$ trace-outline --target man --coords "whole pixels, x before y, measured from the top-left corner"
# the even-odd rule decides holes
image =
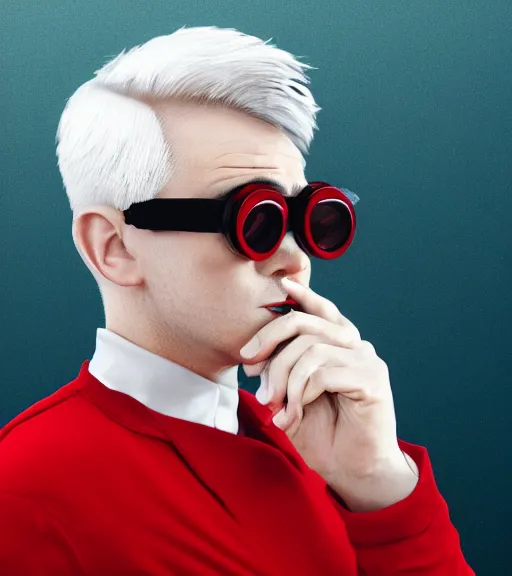
[[[115,58],[79,89],[67,103],[58,130],[59,165],[73,213],[73,237],[77,249],[98,283],[105,309],[106,328],[99,329],[93,359],[84,363],[76,379],[7,424],[0,437],[0,574],[5,575],[279,575],[470,575],[446,506],[436,487],[426,450],[398,440],[388,370],[373,348],[335,305],[309,289],[311,256],[329,259],[341,256],[354,238],[356,196],[321,181],[307,184],[303,155],[311,142],[318,109],[307,86],[306,67],[284,51],[233,30],[190,28],[160,37]],[[247,374],[262,376],[257,398],[237,388],[237,366],[242,362]]]

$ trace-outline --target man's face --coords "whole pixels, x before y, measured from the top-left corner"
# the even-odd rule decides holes
[[[209,376],[218,367],[234,366],[240,362],[239,349],[264,325],[272,320],[271,312],[260,306],[285,299],[286,294],[278,281],[284,276],[292,275],[302,283],[310,284],[310,258],[299,248],[291,234],[286,235],[277,251],[269,259],[259,262],[252,261],[232,252],[223,234],[143,230],[127,225],[123,235],[128,247],[136,256],[143,276],[144,306],[147,319],[160,340],[149,348]],[[158,198],[214,198],[235,187],[257,177],[276,179],[289,193],[294,185],[306,185],[301,154],[288,137],[278,129],[237,111],[216,107],[193,104],[160,104],[152,104],[162,123],[165,136],[172,148],[177,167],[167,186],[159,193]]]

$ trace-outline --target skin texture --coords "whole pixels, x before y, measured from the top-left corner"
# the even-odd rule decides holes
[[[279,318],[263,327],[241,352],[245,358],[244,369],[247,375],[262,375],[262,384],[256,395],[260,402],[268,405],[274,414],[274,423],[284,431],[308,465],[322,476],[343,499],[352,511],[370,511],[387,507],[407,497],[414,489],[418,480],[418,469],[413,460],[400,450],[396,433],[396,421],[388,369],[386,364],[377,354],[372,344],[362,339],[356,326],[339,311],[335,305],[306,286],[283,279],[283,286],[302,308]],[[277,356],[269,361],[268,355],[277,342],[293,339]],[[285,394],[288,401],[283,408]]]
[[[396,423],[387,367],[370,343],[362,340],[356,327],[338,311],[335,305],[308,289],[312,263],[288,233],[275,253],[269,259],[256,263],[233,252],[222,234],[147,231],[126,225],[121,211],[98,205],[87,210],[74,221],[73,235],[76,246],[100,285],[106,312],[106,327],[136,344],[214,381],[223,371],[244,362],[253,375],[266,371],[263,388],[277,424],[283,429],[310,467],[318,472],[355,512],[384,508],[408,496],[417,484],[417,466],[400,451],[396,434]],[[152,104],[162,123],[165,137],[172,147],[177,169],[158,197],[212,198],[255,177],[277,179],[289,194],[295,185],[306,186],[301,153],[279,129],[237,111],[204,105],[170,102]],[[289,293],[304,309],[276,319],[263,305],[284,300]],[[243,359],[239,350],[254,337],[263,345],[259,353]],[[279,343],[291,337],[297,338],[270,360],[269,356]],[[282,284],[283,277],[291,277],[299,286],[299,290]],[[286,410],[282,409],[285,394],[290,402]]]
[[[309,284],[311,270],[309,257],[299,248],[291,234],[286,235],[277,252],[265,262],[253,262],[234,253],[221,234],[177,232],[155,232],[126,225],[121,211],[105,206],[94,206],[83,212],[73,223],[73,238],[78,251],[99,283],[105,307],[107,328],[140,346],[214,381],[223,371],[242,362],[238,351],[258,330],[272,319],[271,314],[260,306],[285,299],[286,294],[278,281],[285,276],[292,276],[304,284]],[[177,169],[158,197],[211,198],[257,176],[277,179],[289,192],[295,184],[306,185],[302,155],[287,136],[277,128],[240,112],[220,107],[176,102],[150,103],[160,119],[166,139],[171,145]]]

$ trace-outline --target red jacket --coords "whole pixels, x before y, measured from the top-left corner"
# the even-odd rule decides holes
[[[224,575],[327,576],[398,575],[474,576],[463,557],[456,531],[450,521],[447,507],[436,487],[426,449],[401,442],[401,447],[417,462],[421,478],[414,492],[406,500],[378,512],[352,514],[340,504],[320,476],[308,468],[284,433],[270,422],[270,412],[245,391],[240,391],[239,417],[246,430],[247,437],[155,413],[127,395],[108,389],[89,374],[86,360],[77,379],[21,414],[0,432],[0,575],[9,576]]]

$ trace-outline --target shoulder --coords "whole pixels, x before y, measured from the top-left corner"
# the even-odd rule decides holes
[[[110,424],[109,420],[81,395],[79,386],[73,381],[48,397],[38,402],[16,417],[0,431],[0,491],[30,494],[38,490],[44,490],[46,485],[53,485],[57,486],[79,468],[79,464],[95,451],[94,440],[88,432],[93,428],[97,433]]]
[[[6,442],[10,442],[14,436],[19,441],[20,437],[27,432],[42,425],[55,418],[62,409],[63,406],[66,411],[70,406],[70,402],[80,391],[73,382],[61,388],[51,395],[37,402],[25,410],[0,429],[0,451]]]

